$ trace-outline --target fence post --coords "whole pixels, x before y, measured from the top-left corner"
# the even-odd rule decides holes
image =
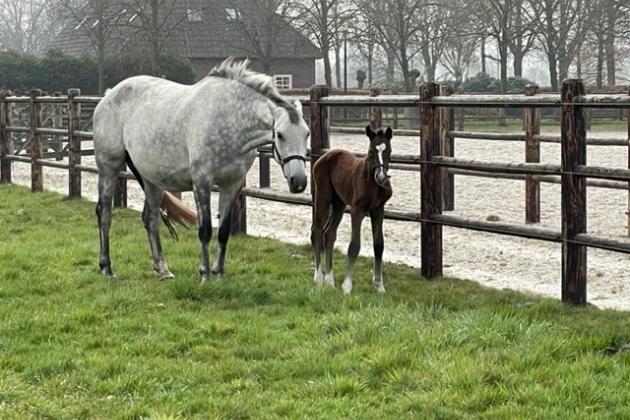
[[[587,247],[570,242],[579,234],[586,233],[586,178],[572,174],[577,166],[586,164],[586,131],[582,108],[571,105],[574,97],[584,94],[584,85],[581,79],[569,79],[564,81],[562,85],[561,110],[561,121],[562,173],[561,177],[562,223],[562,301],[577,304],[586,304],[587,258]]]
[[[35,131],[41,126],[41,104],[37,100],[38,96],[41,96],[42,91],[38,89],[32,89],[30,92],[30,133],[31,141],[30,145],[31,151],[31,190],[34,192],[43,191],[43,167],[37,164],[37,160],[42,158],[42,152],[41,135]]]
[[[627,113],[627,122],[628,130],[627,128],[628,138],[628,169],[630,169],[630,110],[628,110]],[[628,190],[629,188],[628,195],[627,216],[627,223],[628,235],[630,238],[630,180],[628,183]],[[630,91],[629,94],[630,96]]]
[[[9,92],[5,90],[0,90],[0,183],[11,183],[11,170],[12,168],[11,161],[7,160],[6,156],[12,153],[11,136],[7,129],[10,124],[10,114],[8,104],[5,97],[9,96]]]
[[[321,153],[321,150],[329,147],[329,127],[328,110],[326,106],[320,105],[320,98],[329,96],[329,87],[326,85],[313,85],[310,90],[310,137],[311,159],[311,176],[312,174],[312,168]],[[311,178],[311,192],[314,193],[314,185]]]
[[[260,155],[259,158],[259,184],[260,188],[266,188],[270,187],[270,158],[266,156]]]
[[[454,138],[448,134],[454,130],[454,107],[444,107],[439,109],[440,121],[440,136],[442,155],[450,157],[454,157],[455,149],[455,143]],[[442,177],[443,199],[443,209],[450,211],[454,210],[454,174],[450,173],[445,169],[443,169]],[[450,96],[453,92],[452,86],[440,86],[440,96]]]
[[[537,137],[540,133],[540,111],[535,107],[528,107],[523,110],[525,137],[525,158],[526,162],[540,163],[540,142]],[[526,212],[526,223],[536,223],[540,222],[540,182],[535,180],[532,175],[527,175],[525,180],[526,196],[525,200]],[[525,91],[525,96],[535,96],[539,89],[537,85],[527,85]]]
[[[439,94],[439,86],[432,82],[426,82],[420,88],[420,125],[421,159],[423,163],[421,168],[421,272],[423,277],[430,278],[442,276],[443,265],[442,244],[442,226],[429,220],[434,215],[442,213],[442,170],[437,166],[429,163],[435,154],[440,156],[439,113],[429,101],[435,96]]]
[[[77,167],[81,162],[81,138],[76,133],[80,128],[80,123],[81,105],[75,100],[81,93],[80,89],[68,89],[68,133],[69,151],[68,155],[69,171],[69,180],[68,189],[70,198],[81,198],[81,172]]]
[[[369,114],[370,124],[373,130],[375,130],[382,127],[382,107],[371,106],[369,109]],[[376,97],[380,95],[380,89],[377,87],[370,87],[369,94],[370,97]]]
[[[64,156],[63,155],[63,141],[57,136],[51,136],[51,145],[55,153],[55,159],[58,161],[62,161]],[[63,128],[63,117],[60,104],[52,104],[53,110],[52,124],[53,128]],[[55,91],[52,96],[57,97],[61,97],[61,92]]]

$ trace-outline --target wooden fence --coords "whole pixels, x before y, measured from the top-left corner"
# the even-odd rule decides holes
[[[451,95],[449,89],[433,83],[423,84],[418,95],[329,96],[328,86],[314,86],[310,91],[310,97],[300,99],[310,112],[312,163],[329,147],[329,107],[369,107],[371,124],[380,125],[383,107],[405,107],[418,109],[421,124],[420,131],[421,155],[392,155],[392,167],[421,171],[421,212],[386,211],[386,219],[421,222],[421,272],[424,277],[430,278],[442,276],[442,226],[450,226],[561,243],[562,249],[562,300],[580,305],[586,302],[587,246],[630,254],[630,241],[616,240],[586,234],[586,185],[630,189],[630,169],[586,166],[586,144],[610,144],[628,146],[630,139],[587,139],[584,112],[588,107],[630,109],[630,95],[586,95],[581,80],[568,80],[563,83],[562,96],[550,94],[536,95]],[[31,190],[38,191],[43,188],[42,166],[67,169],[69,173],[69,196],[81,197],[81,172],[97,173],[96,168],[82,164],[81,157],[94,151],[81,149],[81,141],[92,139],[92,133],[81,130],[81,104],[98,104],[99,97],[81,96],[78,90],[70,90],[67,97],[40,96],[41,92],[34,90],[29,97],[10,97],[0,92],[0,178],[2,182],[11,182],[11,162],[31,163]],[[561,184],[562,228],[558,231],[532,226],[481,221],[443,214],[443,210],[453,207],[453,178],[455,174],[516,179],[525,179],[527,187],[527,222],[534,223],[539,220],[539,182],[557,182]],[[525,133],[515,134],[457,132],[453,128],[453,108],[524,108]],[[526,141],[526,162],[517,164],[475,161],[454,158],[454,137],[458,138]],[[311,199],[303,195],[284,195],[262,188],[244,188],[235,211],[235,225],[241,232],[246,230],[245,196],[294,204],[312,205]],[[561,113],[561,136],[540,136],[538,112],[539,108],[559,108]],[[41,128],[41,107],[43,103],[61,105],[67,107],[67,128]],[[561,165],[539,164],[539,146],[542,141],[560,142],[562,151]],[[44,151],[56,137],[61,137],[68,157],[68,163],[46,160]],[[28,107],[31,115],[29,126],[12,126],[10,107],[17,104]],[[28,133],[28,155],[14,153],[12,137],[13,133]],[[133,179],[132,173],[122,171],[115,204],[126,205],[126,179]],[[261,158],[270,158],[270,150],[263,148],[259,153]],[[418,134],[411,129],[403,134]],[[630,137],[630,115],[628,125]]]

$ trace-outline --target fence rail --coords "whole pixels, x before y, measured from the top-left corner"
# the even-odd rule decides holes
[[[586,138],[585,111],[589,107],[630,108],[630,95],[587,95],[580,80],[567,80],[563,85],[562,95],[544,94],[538,96],[535,88],[528,88],[524,95],[455,95],[447,88],[429,82],[421,86],[419,95],[379,95],[378,90],[370,90],[369,95],[331,96],[328,86],[313,86],[308,97],[299,98],[310,111],[312,164],[330,147],[329,132],[334,131],[352,133],[364,131],[353,127],[330,127],[329,107],[367,106],[370,123],[375,127],[381,126],[384,107],[409,107],[417,109],[420,120],[420,130],[397,130],[396,134],[420,136],[421,155],[393,155],[391,161],[394,169],[419,171],[421,175],[421,207],[419,212],[387,211],[386,218],[421,223],[421,272],[427,278],[442,276],[442,226],[448,226],[561,243],[563,256],[562,279],[562,300],[579,304],[586,303],[587,247],[593,247],[630,254],[630,241],[616,240],[586,234],[586,186],[630,190],[630,169],[586,166],[586,146],[629,146],[629,140],[614,138]],[[42,166],[69,170],[69,196],[81,197],[81,172],[98,173],[95,167],[82,164],[82,156],[93,154],[92,150],[82,150],[82,141],[92,139],[92,132],[82,129],[82,105],[89,109],[99,102],[99,97],[81,95],[80,91],[73,89],[65,96],[50,96],[34,89],[28,97],[9,96],[0,91],[0,181],[11,182],[11,162],[31,163],[31,189],[38,192],[43,186]],[[526,220],[530,225],[520,225],[474,220],[442,213],[454,208],[454,175],[526,180]],[[454,107],[490,107],[523,108],[524,133],[478,133],[454,129],[455,120]],[[474,140],[520,141],[526,142],[525,163],[484,162],[455,158],[455,138]],[[540,182],[560,183],[562,187],[562,229],[558,231],[540,228],[533,224],[540,220]],[[245,187],[234,210],[237,214],[235,226],[243,232],[246,228],[246,211],[245,196],[293,204],[312,206],[311,197],[280,194],[268,189]],[[46,103],[67,106],[67,128],[42,127],[41,108]],[[539,108],[560,108],[561,135],[541,135]],[[562,158],[561,165],[540,163],[540,146],[542,142],[561,143]],[[59,154],[47,152],[47,138],[60,138],[67,143],[62,152],[68,156],[68,163],[46,160]],[[12,125],[10,107],[14,104],[28,105],[30,117],[29,126]],[[126,180],[135,178],[125,170],[120,175],[115,201],[115,205],[126,205]],[[262,187],[269,185],[269,150],[264,148],[259,151]],[[28,134],[28,138],[15,151],[12,133]],[[627,126],[630,134],[630,115]]]

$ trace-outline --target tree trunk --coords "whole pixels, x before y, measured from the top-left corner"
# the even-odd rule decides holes
[[[481,57],[481,70],[482,74],[487,74],[486,61],[485,42],[485,37],[482,37],[481,40],[481,53],[480,51]]]
[[[605,45],[606,66],[607,76],[607,83],[609,88],[614,88],[616,84],[616,63],[615,59],[616,55],[615,50],[615,44],[614,31],[608,34]]]
[[[596,84],[597,88],[601,89],[603,85],[603,74],[604,52],[604,42],[602,37],[598,37],[598,50],[597,54],[596,75]]]
[[[337,89],[342,87],[341,68],[341,59],[340,55],[341,51],[341,47],[340,43],[339,43],[335,45],[335,72]]]
[[[322,52],[324,63],[324,70],[325,84],[332,88],[332,72],[330,58],[330,49],[329,40],[327,39],[327,35],[323,34],[324,38],[322,42]]]
[[[389,52],[386,52],[387,63],[386,70],[386,84],[390,86],[392,85],[394,81],[395,61],[396,60],[395,55],[391,51],[387,51]]]
[[[513,53],[513,57],[514,77],[518,78],[522,78],[523,76],[523,66],[524,54],[520,51],[516,52],[515,50]]]

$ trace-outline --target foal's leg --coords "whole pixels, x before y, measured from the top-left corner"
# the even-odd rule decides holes
[[[383,284],[382,269],[382,258],[384,247],[384,243],[382,226],[384,215],[384,206],[372,211],[370,215],[373,239],[374,254],[373,277],[373,284],[376,288],[378,292],[386,292]]]
[[[228,239],[229,239],[231,225],[232,207],[236,198],[242,187],[242,183],[240,181],[222,189],[221,188],[219,201],[219,227],[217,248],[215,262],[212,270],[212,274],[222,278],[224,277],[224,265]]]
[[[311,230],[311,243],[313,250],[315,262],[314,281],[316,285],[321,286],[324,281],[324,274],[321,265],[321,255],[323,243],[323,230],[329,215],[330,207],[327,203],[325,204],[316,202],[313,213],[313,222]]]
[[[366,213],[359,209],[353,208],[351,213],[352,223],[352,237],[347,254],[347,269],[343,284],[342,285],[342,289],[345,294],[349,294],[352,289],[352,276],[353,266],[360,250],[361,238],[361,225]]]
[[[111,266],[109,247],[109,235],[112,213],[112,205],[113,195],[116,185],[118,171],[104,168],[99,170],[98,188],[99,192],[99,199],[95,210],[96,212],[100,237],[100,251],[99,266],[102,274],[106,276],[114,276]]]
[[[145,203],[142,215],[143,222],[148,235],[153,261],[153,265],[154,269],[158,274],[161,279],[173,278],[174,276],[169,270],[163,256],[159,232],[160,214],[160,207],[163,196],[163,190],[151,183],[144,180]]]
[[[324,245],[326,260],[326,273],[324,279],[324,283],[334,287],[334,277],[332,269],[333,263],[333,258],[334,244],[336,240],[338,227],[342,219],[345,205],[338,197],[334,197],[332,203],[332,210],[324,231]]]
[[[207,281],[210,271],[209,267],[208,248],[212,233],[211,215],[210,206],[210,188],[211,182],[194,182],[193,189],[197,212],[198,235],[200,242],[200,257],[199,272],[201,276],[201,282]]]

